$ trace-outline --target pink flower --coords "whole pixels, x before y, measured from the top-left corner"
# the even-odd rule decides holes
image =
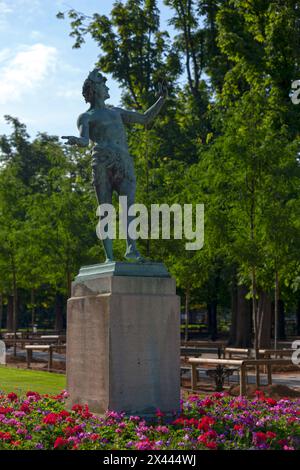
[[[30,399],[35,399],[36,401],[41,399],[41,397],[39,393],[38,392],[28,391],[26,394],[26,396]]]
[[[149,438],[147,438],[139,442],[135,443],[135,448],[138,450],[152,450],[154,446],[153,445],[150,441]]]
[[[141,418],[138,416],[130,416],[129,419],[129,421],[136,422],[140,421]]]
[[[162,426],[160,425],[156,427],[156,431],[164,434],[168,434],[170,431],[168,427],[166,426]]]

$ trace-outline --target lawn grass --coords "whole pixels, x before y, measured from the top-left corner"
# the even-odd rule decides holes
[[[57,394],[66,388],[66,379],[65,375],[46,372],[20,369],[4,366],[0,366],[0,392],[13,392],[21,394],[25,393],[29,390],[38,392],[42,394]]]

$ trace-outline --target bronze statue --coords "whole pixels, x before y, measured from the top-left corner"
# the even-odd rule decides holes
[[[112,195],[114,190],[120,196],[127,196],[127,204],[128,208],[135,202],[136,182],[133,160],[129,153],[125,128],[123,124],[132,124],[136,123],[146,125],[157,116],[165,101],[167,94],[166,87],[161,86],[159,99],[143,114],[114,107],[107,107],[104,102],[110,97],[105,78],[98,69],[94,69],[85,81],[83,87],[83,96],[90,105],[88,110],[79,116],[77,124],[79,131],[80,137],[70,136],[62,136],[71,145],[77,145],[85,147],[92,143],[92,150],[93,182],[99,204],[112,204]],[[144,261],[136,247],[136,241],[129,237],[128,226],[134,217],[127,214],[127,225],[126,229],[127,245],[125,258],[129,260]],[[113,261],[113,247],[111,238],[102,239],[106,257],[106,262]]]

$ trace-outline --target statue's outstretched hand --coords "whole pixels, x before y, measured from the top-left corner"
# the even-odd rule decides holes
[[[64,139],[68,139],[67,140],[66,144],[73,145],[79,144],[80,143],[80,139],[78,137],[72,136],[63,136],[60,138]]]

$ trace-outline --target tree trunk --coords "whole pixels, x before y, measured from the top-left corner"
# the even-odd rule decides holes
[[[0,334],[1,332],[2,327],[3,311],[3,296],[4,295],[0,294]]]
[[[67,294],[69,299],[71,296],[71,286],[72,284],[71,273],[68,268],[67,271]]]
[[[63,312],[64,296],[60,293],[57,292],[56,294],[55,301],[55,330],[58,331],[62,331],[63,329],[64,320],[63,317]]]
[[[235,339],[234,347],[245,348],[251,347],[252,343],[252,334],[251,311],[251,302],[245,298],[248,292],[248,288],[243,285],[237,287],[237,294],[236,307],[237,311]]]
[[[13,298],[10,294],[8,297],[7,312],[6,323],[6,327],[8,332],[12,332],[13,330]]]
[[[217,302],[218,301],[214,300],[208,304],[208,332],[210,337],[212,341],[216,340],[217,336]]]
[[[35,323],[35,291],[32,287],[31,292],[31,321],[32,329]]]
[[[228,342],[228,346],[235,346],[237,337],[237,314],[238,292],[238,288],[236,283],[236,279],[234,279],[232,284],[231,293],[231,321],[229,338]]]
[[[278,272],[276,269],[275,274],[275,287],[274,306],[274,348],[276,351],[277,347],[278,336],[279,318],[279,314],[278,310],[279,306],[279,283]]]
[[[285,308],[284,301],[281,299],[279,299],[278,304],[278,326],[277,330],[278,332],[278,339],[282,340],[286,339],[285,324]]]
[[[258,318],[259,322],[258,341],[258,348],[268,349],[271,348],[271,340],[272,318],[272,303],[271,299],[265,291],[260,293],[258,304]]]
[[[255,268],[253,265],[251,274],[252,278],[252,315],[253,322],[254,336],[254,344],[253,344],[255,352],[255,359],[259,359],[259,333],[258,316],[259,318],[258,309],[257,294],[256,277],[256,273]],[[258,381],[256,378],[256,385],[258,385]]]
[[[298,337],[300,334],[300,299],[299,299],[297,304],[296,319],[296,333]]]
[[[16,340],[16,334],[18,326],[18,294],[16,286],[16,284],[14,284],[13,306],[13,332],[15,333],[14,338]],[[16,357],[17,353],[16,341],[14,343],[14,357]]]

